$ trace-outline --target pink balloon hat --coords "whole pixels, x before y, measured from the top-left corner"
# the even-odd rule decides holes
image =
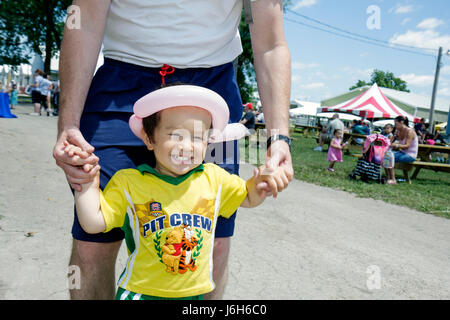
[[[203,87],[191,85],[177,85],[156,90],[140,98],[134,105],[133,109],[134,113],[129,120],[129,124],[132,131],[138,138],[143,139],[142,132],[143,125],[142,119],[162,110],[174,107],[185,106],[189,106],[198,107],[206,110],[211,114],[213,134],[210,137],[210,142],[219,142],[239,139],[245,136],[248,131],[244,125],[238,123],[228,124],[229,114],[228,106],[224,99],[217,93],[209,89]]]

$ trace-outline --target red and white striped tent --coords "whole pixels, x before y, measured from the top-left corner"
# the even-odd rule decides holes
[[[384,95],[376,83],[374,85],[355,98],[349,100],[334,106],[324,107],[320,107],[317,109],[317,113],[325,112],[344,113],[348,113],[356,115],[366,119],[392,119],[398,116],[406,116],[411,122],[418,122],[421,120],[406,112],[391,101]]]

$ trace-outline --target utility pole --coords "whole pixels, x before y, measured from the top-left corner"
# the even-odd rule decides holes
[[[450,106],[449,106],[448,121],[447,120],[446,133],[447,137],[449,137],[450,135]]]
[[[437,89],[440,70],[441,64],[442,52],[443,48],[441,46],[439,49],[437,63],[433,88],[431,104],[429,118],[429,122],[431,127],[431,131],[434,132],[434,125],[433,121],[434,115],[434,111],[436,96]]]

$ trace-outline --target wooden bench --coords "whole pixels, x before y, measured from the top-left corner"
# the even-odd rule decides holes
[[[301,125],[295,124],[294,127],[294,132],[299,133],[301,133],[305,135],[308,135],[310,132],[311,131],[313,132],[318,130],[320,128],[317,126],[313,126]]]
[[[409,184],[411,179],[416,179],[418,174],[421,169],[425,169],[432,170],[436,172],[445,172],[450,173],[450,164],[433,162],[417,161],[412,162],[414,163],[396,163],[394,168],[397,169],[403,170],[405,179]],[[409,173],[413,168],[415,169],[411,177],[409,177]]]
[[[419,161],[415,161],[412,163],[396,163],[394,169],[402,170],[404,175],[405,180],[410,184],[412,179],[416,179],[418,174],[421,169],[425,169],[432,170],[436,172],[445,172],[450,173],[450,164],[442,163],[431,162]],[[350,155],[359,159],[362,158],[362,154],[352,154]],[[410,179],[409,173],[413,169],[415,169]]]

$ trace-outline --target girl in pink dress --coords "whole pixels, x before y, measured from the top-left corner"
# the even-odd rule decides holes
[[[328,171],[333,172],[335,171],[333,167],[334,167],[335,162],[342,162],[342,152],[343,148],[347,145],[347,141],[346,143],[342,144],[343,134],[342,130],[338,129],[336,129],[333,134],[333,138],[330,143],[327,159],[330,163],[328,169]]]

